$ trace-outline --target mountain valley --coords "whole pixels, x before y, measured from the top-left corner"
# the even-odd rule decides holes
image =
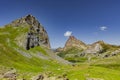
[[[66,42],[64,47],[62,48],[57,48],[54,52],[51,48],[50,42],[49,35],[46,30],[39,22],[35,17],[31,15],[27,15],[27,16],[21,18],[13,21],[5,26],[0,28],[0,76],[0,80],[119,80],[120,78],[120,72],[119,74],[120,66],[120,46],[113,45],[106,43],[103,41],[98,41],[92,44],[86,44],[82,41],[81,41],[74,36],[69,36],[68,40]]]

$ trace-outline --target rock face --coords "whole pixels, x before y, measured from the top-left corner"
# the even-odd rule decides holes
[[[97,53],[102,52],[103,49],[102,44],[104,44],[104,42],[103,41],[99,41],[97,42],[96,42],[88,46],[88,47],[85,51],[85,53]]]
[[[70,36],[65,45],[63,49],[64,51],[73,47],[80,49],[84,49],[83,50],[87,48],[86,44],[79,40],[73,36]]]
[[[20,44],[17,44],[27,49],[28,51],[30,48],[34,48],[33,47],[42,45],[48,48],[50,48],[50,44],[48,35],[45,29],[44,28],[35,17],[31,15],[28,15],[24,17],[16,20],[9,24],[10,26],[19,27],[19,26],[22,27],[28,27],[29,28],[27,33],[23,34],[22,35],[18,37],[18,43]]]

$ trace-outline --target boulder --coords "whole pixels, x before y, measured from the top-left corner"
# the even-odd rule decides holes
[[[7,72],[3,75],[3,78],[7,78],[11,80],[16,80],[17,74],[16,75],[16,70],[14,69],[15,70],[11,70]]]

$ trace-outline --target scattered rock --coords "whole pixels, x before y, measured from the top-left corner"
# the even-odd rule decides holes
[[[36,75],[33,79],[32,77],[32,80],[44,80],[44,76],[41,74],[37,76]]]
[[[67,74],[65,74],[58,76],[52,76],[46,75],[48,74],[49,74],[49,73],[46,74],[42,74],[36,76],[31,79],[34,80],[70,80],[67,78]],[[50,75],[51,74],[52,74],[51,72]]]
[[[0,79],[3,78],[3,75],[0,74]]]
[[[103,80],[105,79],[97,78],[86,78],[86,80]]]
[[[8,78],[10,80],[16,80],[17,74],[16,75],[16,71],[17,70],[13,69],[7,72],[3,75],[3,78]]]
[[[103,58],[106,58],[110,56],[110,54],[106,54],[106,56],[105,54]]]
[[[96,42],[88,46],[88,48],[83,52],[88,53],[93,53],[96,54],[94,53],[99,53],[103,51],[102,43],[103,44],[105,43],[103,41],[99,41],[97,42]]]
[[[110,56],[115,56],[120,53],[120,49],[116,50],[110,54],[112,55]]]

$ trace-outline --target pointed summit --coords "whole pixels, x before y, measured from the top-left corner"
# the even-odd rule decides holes
[[[39,23],[37,19],[33,16],[30,14],[28,14],[28,15],[24,17],[25,22],[27,22],[29,24],[34,25],[35,23]]]
[[[29,14],[21,18],[17,19],[13,21],[11,22],[13,23],[7,24],[15,27],[19,27],[19,26],[24,24],[25,25],[40,26],[40,23],[39,22],[33,15]]]
[[[102,40],[101,40],[99,41],[98,41],[92,44],[104,44],[106,43]]]
[[[80,49],[86,49],[87,47],[85,43],[79,40],[73,36],[69,36],[69,37],[64,47],[64,51],[73,47]]]
[[[23,34],[22,32],[21,35],[22,36],[23,36],[25,37],[20,39],[23,41],[17,40],[19,42],[17,44],[21,47],[26,48],[28,51],[31,47],[32,48],[36,46],[41,46],[42,45],[48,48],[50,48],[50,44],[48,35],[46,30],[45,29],[35,17],[30,14],[27,15],[27,16],[20,18],[11,22],[11,23],[5,26],[18,27],[26,28],[28,31],[25,31],[27,32]]]

